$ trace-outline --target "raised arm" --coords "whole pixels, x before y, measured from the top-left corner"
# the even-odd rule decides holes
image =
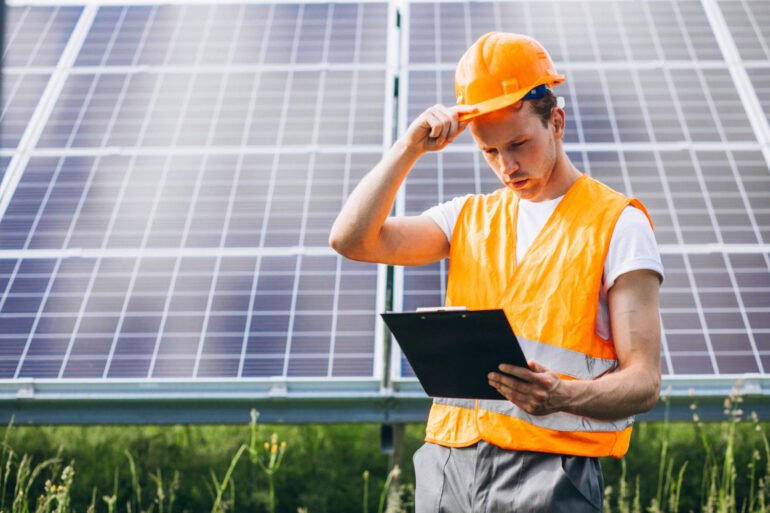
[[[475,110],[466,106],[448,107],[437,105],[423,112],[409,127],[406,132],[390,149],[384,157],[361,181],[350,194],[332,227],[329,239],[330,246],[344,256],[356,260],[385,263],[396,265],[418,265],[433,262],[449,255],[449,244],[440,228],[427,216],[389,217],[397,191],[418,158],[427,152],[441,150],[454,140],[465,128],[467,123],[459,123],[458,113]]]
[[[556,373],[534,362],[530,362],[531,371],[508,365],[501,366],[502,371],[516,376],[529,382],[522,383],[494,372],[490,377],[490,384],[496,388],[507,398],[529,413],[538,415],[563,411],[597,419],[612,420],[623,418],[650,410],[657,402],[660,390],[660,329],[658,301],[660,281],[659,274],[649,270],[637,270],[619,276],[609,292],[609,309],[619,370],[590,381],[561,380]]]

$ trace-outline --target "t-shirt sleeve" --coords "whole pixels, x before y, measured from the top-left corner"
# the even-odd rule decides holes
[[[471,194],[456,197],[446,202],[437,205],[423,212],[422,214],[430,216],[444,233],[450,243],[451,241],[453,230],[460,212],[464,204]]]
[[[634,270],[647,269],[655,271],[663,280],[664,274],[659,251],[652,228],[645,214],[637,208],[632,206],[627,206],[620,215],[614,229],[605,263],[605,281],[604,286],[605,290],[609,290],[620,275]]]

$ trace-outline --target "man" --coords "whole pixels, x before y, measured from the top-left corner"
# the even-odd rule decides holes
[[[418,512],[480,512],[601,511],[603,486],[598,456],[621,457],[627,450],[634,415],[654,407],[660,391],[660,337],[658,293],[663,271],[645,207],[577,171],[563,149],[565,115],[549,88],[565,79],[554,71],[549,55],[535,40],[515,34],[491,33],[483,36],[463,55],[456,72],[457,106],[436,105],[424,111],[352,192],[332,228],[330,245],[351,259],[400,265],[420,265],[450,257],[446,305],[472,309],[503,308],[523,347],[530,369],[501,364],[488,380],[507,401],[436,399],[426,427],[426,443],[414,456],[417,478],[416,507]],[[388,217],[399,186],[421,154],[445,148],[467,127],[504,187],[491,194],[458,198],[413,217]]]

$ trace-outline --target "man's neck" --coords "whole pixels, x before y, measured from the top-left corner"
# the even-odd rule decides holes
[[[575,182],[579,179],[582,174],[571,162],[566,153],[559,149],[554,167],[542,194],[535,198],[529,200],[533,202],[537,202],[548,201],[563,196]]]

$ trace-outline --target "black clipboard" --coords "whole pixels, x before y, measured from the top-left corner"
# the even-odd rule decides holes
[[[507,363],[528,368],[524,354],[502,309],[488,310],[442,310],[424,311],[399,313],[387,312],[380,315],[393,334],[426,393],[432,397],[443,397],[477,399],[505,399],[488,382],[488,372],[499,372],[498,364]]]

